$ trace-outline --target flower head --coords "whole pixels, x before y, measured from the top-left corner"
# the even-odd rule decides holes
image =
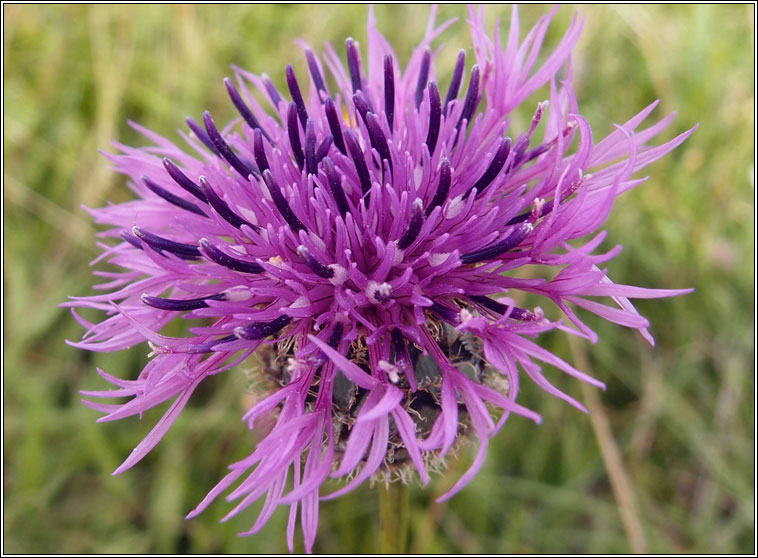
[[[104,273],[103,295],[74,299],[66,305],[104,310],[108,318],[95,325],[74,314],[88,331],[74,346],[95,351],[114,351],[147,341],[152,349],[150,361],[136,380],[123,380],[100,371],[117,389],[85,393],[91,397],[128,397],[121,406],[87,401],[109,421],[137,414],[173,398],[168,412],[116,472],[130,468],[153,448],[175,420],[200,382],[253,357],[270,389],[243,417],[251,429],[269,416],[264,439],[209,494],[189,516],[199,513],[222,492],[239,501],[231,516],[262,497],[266,502],[250,533],[260,529],[279,504],[290,504],[289,545],[299,508],[307,551],[313,547],[320,499],[336,497],[368,479],[404,480],[415,474],[424,484],[443,458],[464,439],[474,440],[479,449],[469,470],[441,500],[458,492],[481,468],[489,440],[513,412],[538,422],[540,415],[517,404],[521,371],[546,391],[583,410],[582,404],[553,386],[541,372],[540,361],[593,385],[603,386],[531,340],[555,328],[596,341],[574,309],[578,307],[649,336],[646,322],[627,299],[671,296],[688,291],[655,290],[614,284],[600,266],[621,249],[595,253],[606,234],[597,232],[617,196],[643,182],[634,173],[679,145],[692,130],[656,147],[648,143],[670,123],[672,115],[639,131],[655,102],[597,143],[571,89],[570,54],[583,26],[575,17],[556,49],[539,66],[535,63],[553,12],[541,19],[520,44],[517,11],[514,7],[506,46],[485,31],[482,12],[470,10],[474,56],[460,50],[450,84],[436,82],[432,42],[452,21],[436,27],[433,14],[425,36],[404,69],[369,15],[367,50],[348,38],[345,64],[329,45],[322,60],[306,46],[309,80],[286,67],[287,92],[279,92],[268,78],[238,69],[224,84],[242,119],[222,129],[206,111],[200,123],[187,118],[186,149],[134,124],[155,145],[138,149],[118,144],[119,154],[106,155],[118,172],[126,175],[137,200],[90,211],[97,223],[107,225],[103,257],[122,270]],[[526,130],[512,129],[511,112],[546,84],[549,89]],[[540,310],[517,305],[522,292],[540,296],[564,318],[551,321]],[[167,337],[159,331],[177,317],[192,323],[184,337]],[[319,489],[328,477],[348,477],[345,486],[327,495]],[[523,270],[535,266],[556,270],[550,278],[536,278]]]

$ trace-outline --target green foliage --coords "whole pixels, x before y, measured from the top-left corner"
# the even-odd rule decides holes
[[[524,382],[521,402],[544,414],[542,427],[514,417],[494,441],[482,473],[467,489],[445,504],[433,503],[471,462],[471,452],[461,451],[427,489],[410,488],[409,551],[419,553],[626,553],[641,548],[653,553],[754,553],[754,274],[754,98],[753,5],[577,7],[587,20],[574,68],[580,106],[599,137],[658,97],[663,101],[656,114],[679,111],[669,137],[699,122],[700,128],[682,147],[649,169],[651,180],[619,200],[608,223],[608,247],[622,242],[625,251],[609,265],[612,278],[625,283],[671,288],[695,286],[696,293],[677,299],[639,303],[659,344],[653,350],[624,328],[588,319],[601,336],[597,345],[569,344],[562,336],[548,336],[550,348],[568,360],[582,359],[607,385],[596,415],[608,419],[615,444],[597,434],[593,420]],[[96,207],[131,195],[100,154],[115,139],[127,144],[144,143],[126,123],[129,118],[173,139],[187,114],[197,118],[208,107],[220,123],[234,117],[221,82],[232,62],[257,73],[266,72],[281,86],[288,61],[304,76],[305,61],[292,39],[300,37],[319,50],[326,39],[339,48],[349,34],[365,44],[364,6],[290,6],[4,5],[4,244],[3,248],[4,388],[4,551],[11,553],[283,553],[286,512],[281,509],[261,534],[247,539],[235,536],[254,522],[255,508],[221,525],[218,520],[231,508],[221,501],[191,522],[183,519],[234,460],[248,454],[255,441],[238,419],[249,403],[244,373],[235,370],[211,381],[158,447],[142,463],[119,477],[109,476],[159,417],[158,412],[116,423],[96,424],[97,413],[80,404],[79,389],[104,389],[95,367],[132,378],[146,361],[146,346],[117,354],[87,354],[64,345],[63,339],[78,339],[82,330],[59,304],[70,294],[88,295],[93,282],[87,262],[95,256],[94,227],[79,205]],[[378,495],[366,486],[339,500],[322,503],[318,552],[377,552]],[[378,6],[378,24],[405,60],[425,27],[428,6]],[[616,446],[640,531],[635,536],[612,477],[619,472],[603,451]],[[469,45],[466,25],[460,22],[438,40],[450,69],[459,46]],[[574,9],[563,7],[546,40],[555,45]],[[541,5],[522,8],[522,30],[545,10]],[[548,371],[571,394],[587,399],[579,385]],[[442,6],[442,16],[466,16],[461,7]],[[508,10],[489,7],[490,22],[498,11],[507,30]],[[437,76],[446,84],[449,69]]]

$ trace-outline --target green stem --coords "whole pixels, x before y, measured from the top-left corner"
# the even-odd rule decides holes
[[[408,486],[402,482],[396,482],[377,487],[379,498],[379,554],[403,554],[407,553],[408,535],[408,513],[409,495]]]

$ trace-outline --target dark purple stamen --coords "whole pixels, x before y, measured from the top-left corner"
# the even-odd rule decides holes
[[[222,137],[218,131],[209,112],[205,111],[203,114],[203,121],[207,132],[210,139],[224,159],[246,180],[250,174],[257,174],[257,171],[250,168],[238,158],[231,148]]]
[[[521,135],[523,136],[519,137],[514,146],[514,155],[512,165],[511,163],[510,168],[514,169],[521,165],[524,161],[523,159],[529,144],[529,137]]]
[[[211,152],[220,157],[221,157],[221,153],[219,151],[213,143],[203,128],[191,117],[187,117],[185,121],[190,129],[195,135]]]
[[[319,69],[315,55],[311,49],[307,49],[305,53],[310,73],[314,84],[317,90],[323,92],[325,96],[328,94],[323,78]]]
[[[232,102],[240,114],[253,130],[260,129],[268,139],[270,139],[261,126],[245,102],[233,83],[231,79],[227,77],[224,80],[225,85]]]
[[[346,46],[348,66],[352,85],[352,92],[355,93],[362,88],[362,84],[360,72],[360,64],[359,59],[360,57],[357,46],[352,38],[348,38],[346,41]]]
[[[181,208],[201,216],[206,217],[206,215],[198,206],[175,195],[160,186],[147,177],[143,176],[142,178],[143,182],[152,192],[174,205]]]
[[[134,247],[138,249],[142,250],[143,248],[142,244],[138,238],[128,232],[125,230],[120,233],[120,237]]]
[[[246,273],[258,274],[264,271],[263,267],[256,263],[244,261],[228,255],[212,244],[207,239],[202,238],[199,243],[203,253],[207,258],[216,263],[231,270]]]
[[[292,319],[290,316],[284,314],[270,322],[257,322],[245,327],[238,327],[233,330],[236,337],[251,340],[259,340],[275,334],[285,327]]]
[[[447,112],[447,108],[450,102],[457,99],[465,66],[465,59],[466,55],[464,50],[462,48],[458,54],[455,68],[444,104],[444,111]]]
[[[541,144],[526,153],[523,158],[523,163],[526,163],[538,157],[548,151],[552,146],[548,144]]]
[[[399,249],[404,250],[417,238],[424,221],[423,208],[421,200],[416,200],[412,205],[410,221],[407,230],[398,241],[397,245]]]
[[[317,164],[321,162],[328,154],[331,147],[333,143],[333,138],[331,134],[325,136],[321,142],[316,150],[315,158]]]
[[[392,331],[392,347],[395,351],[395,365],[403,372],[411,390],[415,392],[418,388],[418,384],[416,381],[416,375],[410,355],[408,353],[408,345],[402,332],[395,327]]]
[[[367,165],[362,151],[355,136],[350,129],[346,129],[344,136],[347,147],[356,169],[364,196],[369,193],[371,186],[371,180]]]
[[[395,355],[395,364],[405,375],[409,386],[412,392],[416,391],[418,387],[414,368],[408,350],[408,345],[401,331],[397,328],[393,328],[391,335],[393,347]]]
[[[344,330],[343,323],[337,322],[334,327],[328,341],[327,342],[330,347],[336,349],[343,336]],[[309,358],[309,364],[316,366],[320,366],[327,362],[328,358],[324,352],[318,350],[317,354]]]
[[[389,129],[392,133],[394,126],[394,98],[395,94],[394,89],[394,76],[393,61],[391,55],[385,55],[384,60],[384,90],[385,112],[387,118]]]
[[[260,171],[262,172],[270,168],[267,159],[263,142],[263,135],[261,129],[256,129],[254,132],[253,150],[256,163]]]
[[[330,96],[325,101],[325,112],[331,133],[336,147],[346,156],[347,152],[345,144],[343,140],[343,136],[341,128],[340,119],[335,102]]]
[[[182,259],[191,260],[199,259],[201,255],[198,247],[193,245],[178,242],[169,240],[134,226],[132,230],[134,235],[160,253],[169,252],[177,256]]]
[[[259,230],[259,227],[240,217],[234,212],[230,208],[226,202],[219,196],[214,191],[207,180],[205,176],[200,176],[199,179],[200,186],[208,201],[215,211],[219,215],[233,226],[239,229],[242,225],[246,225],[250,227],[254,230]]]
[[[504,137],[501,141],[497,151],[493,157],[488,167],[480,178],[466,193],[466,198],[475,188],[477,191],[477,198],[481,195],[488,185],[491,184],[503,167],[510,151],[511,141],[510,137]]]
[[[297,111],[301,125],[305,128],[308,117],[307,111],[296,77],[293,67],[288,64],[286,68],[286,80],[293,101],[297,107]]]
[[[263,178],[275,205],[284,219],[295,232],[306,229],[302,222],[296,217],[284,196],[279,186],[275,180],[270,170],[263,172]]]
[[[392,328],[391,337],[395,354],[395,360],[397,365],[404,370],[410,365],[410,360],[407,351],[407,344],[401,331],[396,328]]]
[[[316,174],[317,170],[316,147],[317,138],[316,137],[315,126],[310,117],[307,121],[305,131],[305,165],[307,174]]]
[[[506,223],[506,227],[507,226],[515,225],[527,221],[532,215],[532,211],[530,210],[515,217]],[[546,203],[543,209],[546,213],[552,211],[553,201],[551,200]]]
[[[188,344],[183,352],[191,354],[196,354],[213,352],[212,348],[217,345],[237,340],[238,338],[232,334],[218,339],[204,343],[198,344]]]
[[[534,228],[531,223],[527,222],[512,231],[510,235],[503,240],[489,247],[462,255],[461,260],[461,264],[471,264],[475,263],[496,257],[516,247],[527,235],[531,233]]]
[[[452,178],[452,173],[449,160],[446,158],[441,161],[440,172],[440,179],[437,190],[425,213],[427,217],[430,215],[434,208],[443,204],[447,198],[450,189]]]
[[[392,171],[393,164],[391,154],[387,140],[381,128],[381,125],[378,117],[374,114],[370,112],[366,116],[366,122],[372,147],[376,149],[382,160],[387,160]]]
[[[340,175],[337,172],[332,161],[328,156],[323,159],[324,168],[331,193],[343,219],[349,210],[348,203],[343,188],[342,188]]]
[[[439,93],[436,83],[432,82],[428,86],[430,106],[429,125],[426,141],[430,156],[434,154],[439,134],[442,110]]]
[[[344,331],[344,327],[342,323],[337,322],[334,327],[331,335],[328,341],[329,346],[336,349],[342,337]]]
[[[552,211],[554,206],[554,200],[549,200],[542,205],[539,210],[535,209],[527,211],[511,219],[506,225],[507,226],[518,224],[529,220],[533,222]],[[573,188],[561,195],[561,202],[565,201],[573,192],[577,188]]]
[[[431,51],[428,47],[423,54],[419,73],[415,98],[416,104],[416,108],[418,109],[423,99],[423,93],[426,88],[428,80],[431,58]]]
[[[541,207],[527,211],[510,220],[506,225],[514,225],[529,220],[535,221],[541,217],[551,212],[554,207],[555,199],[542,203]],[[565,191],[561,192],[559,203],[562,203],[568,199],[579,187],[583,181],[581,180],[577,180],[570,185]]]
[[[477,296],[469,296],[471,300],[479,304],[485,308],[499,314],[504,315],[510,310],[510,314],[509,317],[518,320],[530,320],[534,319],[534,315],[531,311],[512,306],[505,305],[491,299],[487,296]]]
[[[432,312],[445,321],[455,326],[459,325],[461,320],[459,312],[441,304],[438,302],[434,301],[431,306],[426,307]]]
[[[471,118],[475,111],[479,101],[478,96],[480,73],[478,65],[474,65],[472,69],[468,88],[462,112],[456,127],[459,130],[464,120],[469,124]]]
[[[191,180],[168,158],[164,158],[163,161],[164,166],[171,178],[180,186],[195,197],[203,202],[207,202],[207,200],[201,189]]]
[[[296,162],[299,169],[302,170],[304,163],[304,155],[301,144],[298,124],[297,107],[295,102],[290,102],[288,106],[287,119],[287,129],[291,147]]]
[[[173,311],[188,311],[208,307],[206,300],[226,300],[226,296],[223,292],[217,294],[191,299],[175,299],[155,297],[144,294],[141,297],[142,302],[147,305],[157,309]]]
[[[298,254],[305,262],[308,267],[318,276],[327,279],[334,277],[334,270],[331,268],[319,262],[308,249],[305,245],[300,245],[297,250]]]
[[[357,112],[365,122],[366,116],[370,110],[369,105],[365,98],[359,90],[352,98]]]
[[[268,75],[264,74],[261,77],[265,88],[274,106],[274,107],[278,107],[280,102],[282,102],[282,98],[270,79]]]

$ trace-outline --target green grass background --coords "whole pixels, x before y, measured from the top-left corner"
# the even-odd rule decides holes
[[[410,489],[409,552],[506,553],[747,553],[754,552],[754,333],[754,6],[673,6],[561,7],[547,39],[554,46],[575,10],[588,18],[575,56],[577,95],[597,138],[659,97],[658,115],[679,111],[667,138],[699,122],[701,128],[677,151],[648,168],[651,180],[619,200],[607,224],[609,246],[621,242],[626,249],[608,266],[616,281],[655,287],[696,287],[694,295],[639,304],[659,344],[653,350],[628,329],[588,319],[601,335],[598,345],[569,344],[563,335],[545,336],[543,343],[562,357],[584,365],[609,386],[598,394],[549,372],[560,386],[594,406],[591,418],[525,384],[519,400],[543,414],[542,426],[514,417],[493,442],[483,471],[465,490],[444,505],[433,503],[469,465],[472,454],[463,451],[427,488]],[[160,445],[142,463],[119,477],[109,476],[160,415],[96,425],[97,413],[80,404],[79,390],[105,388],[94,368],[133,378],[146,360],[146,346],[109,356],[73,350],[62,341],[80,337],[81,329],[59,305],[69,294],[86,295],[94,282],[87,264],[96,254],[93,225],[80,207],[128,199],[129,193],[98,152],[115,139],[131,145],[143,142],[125,123],[129,118],[174,139],[187,114],[197,118],[207,107],[221,123],[236,115],[222,84],[232,62],[258,73],[267,72],[283,87],[284,65],[291,60],[302,78],[307,74],[304,58],[292,39],[303,38],[318,49],[328,39],[342,52],[344,37],[353,36],[365,45],[365,6],[42,6],[5,4],[4,9],[3,202],[3,315],[4,553],[285,553],[285,509],[280,510],[260,535],[244,538],[235,536],[254,522],[255,508],[222,525],[217,522],[230,508],[222,499],[193,521],[183,519],[232,462],[250,451],[252,440],[239,419],[245,405],[245,375],[236,370],[209,381]],[[340,500],[322,503],[317,552],[377,552],[378,499],[366,485]],[[428,6],[377,6],[378,23],[404,61],[423,32]],[[443,35],[438,74],[444,88],[458,48],[471,46],[463,20]],[[547,10],[543,5],[522,8],[522,32]],[[490,6],[488,22],[502,14],[506,31],[509,9]],[[467,16],[462,6],[442,6],[441,16]]]

